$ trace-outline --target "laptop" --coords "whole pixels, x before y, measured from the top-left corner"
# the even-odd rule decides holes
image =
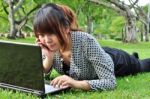
[[[7,41],[0,41],[0,87],[3,88],[12,89],[35,94],[39,96],[45,96],[45,95],[50,93],[50,94],[62,91],[68,89],[68,87],[59,88],[55,88],[49,84],[46,84],[44,78],[43,68],[42,63],[42,58],[41,49],[39,46],[32,44],[22,43],[18,43]]]

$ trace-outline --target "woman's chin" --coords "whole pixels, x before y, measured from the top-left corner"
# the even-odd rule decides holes
[[[56,49],[50,48],[50,51],[56,52],[58,49]]]

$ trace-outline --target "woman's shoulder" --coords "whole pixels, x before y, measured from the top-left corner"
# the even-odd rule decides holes
[[[93,37],[92,35],[87,33],[88,32],[78,31],[74,31],[70,33],[72,34],[71,35],[73,39],[80,40],[86,40],[90,38],[94,38]]]

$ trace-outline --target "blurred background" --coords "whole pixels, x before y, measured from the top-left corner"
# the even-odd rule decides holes
[[[32,24],[34,15],[36,11],[42,4],[51,2],[59,4],[63,4],[68,6],[73,9],[77,16],[78,23],[81,29],[95,36],[96,38],[101,39],[111,39],[124,42],[125,43],[126,43],[149,42],[150,24],[150,0],[71,0],[73,1],[67,0],[0,0],[0,39],[6,38],[9,39],[24,38],[29,37],[33,37],[33,28]]]

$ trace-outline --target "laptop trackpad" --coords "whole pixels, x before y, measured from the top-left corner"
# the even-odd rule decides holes
[[[51,93],[55,92],[66,89],[67,88],[69,87],[57,88],[56,88],[48,84],[45,84],[45,93]]]

